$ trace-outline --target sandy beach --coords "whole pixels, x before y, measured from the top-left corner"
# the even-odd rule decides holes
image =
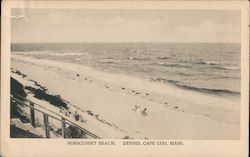
[[[86,121],[81,125],[88,128],[96,134],[104,138],[121,138],[128,137],[136,139],[239,139],[240,135],[240,99],[203,93],[187,90],[168,85],[136,78],[121,74],[117,74],[99,71],[89,67],[77,64],[34,58],[20,55],[11,55],[11,68],[19,71],[27,77],[23,78],[19,75],[12,73],[10,75],[21,82],[24,86],[30,83],[32,79],[45,88],[51,93],[58,95],[69,103],[70,108],[73,108],[81,114]],[[93,114],[86,114],[87,111]]]

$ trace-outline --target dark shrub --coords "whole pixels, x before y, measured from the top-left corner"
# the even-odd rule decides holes
[[[15,79],[11,77],[11,94],[14,96],[20,95],[18,96],[26,97],[27,95],[24,90],[24,86],[16,80]]]

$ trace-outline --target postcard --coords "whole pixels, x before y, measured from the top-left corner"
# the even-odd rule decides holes
[[[12,156],[248,156],[249,86],[249,3],[244,1],[110,1],[2,1],[1,81],[1,155],[5,157]]]

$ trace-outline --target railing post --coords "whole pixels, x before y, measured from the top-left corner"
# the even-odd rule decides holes
[[[48,115],[44,113],[43,112],[44,124],[45,128],[45,132],[46,138],[50,138],[50,131],[49,124]]]
[[[66,125],[65,118],[62,117],[62,137],[65,138],[66,138],[66,134],[65,129],[66,131]]]
[[[30,110],[30,121],[32,126],[35,127],[35,113],[33,108],[31,107],[34,107],[34,103],[30,102],[30,107],[31,105]]]
[[[85,138],[87,138],[87,134],[82,130],[81,131],[81,138],[87,139]]]

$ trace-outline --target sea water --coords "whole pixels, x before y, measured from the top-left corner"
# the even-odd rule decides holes
[[[89,66],[99,70],[117,73],[122,73],[131,76],[172,85],[188,90],[193,90],[205,93],[221,95],[227,95],[240,96],[241,63],[240,60],[241,49],[239,43],[24,43],[15,43],[11,45],[12,53],[16,53],[24,55],[30,55],[39,58],[58,60],[64,62],[70,62]]]

